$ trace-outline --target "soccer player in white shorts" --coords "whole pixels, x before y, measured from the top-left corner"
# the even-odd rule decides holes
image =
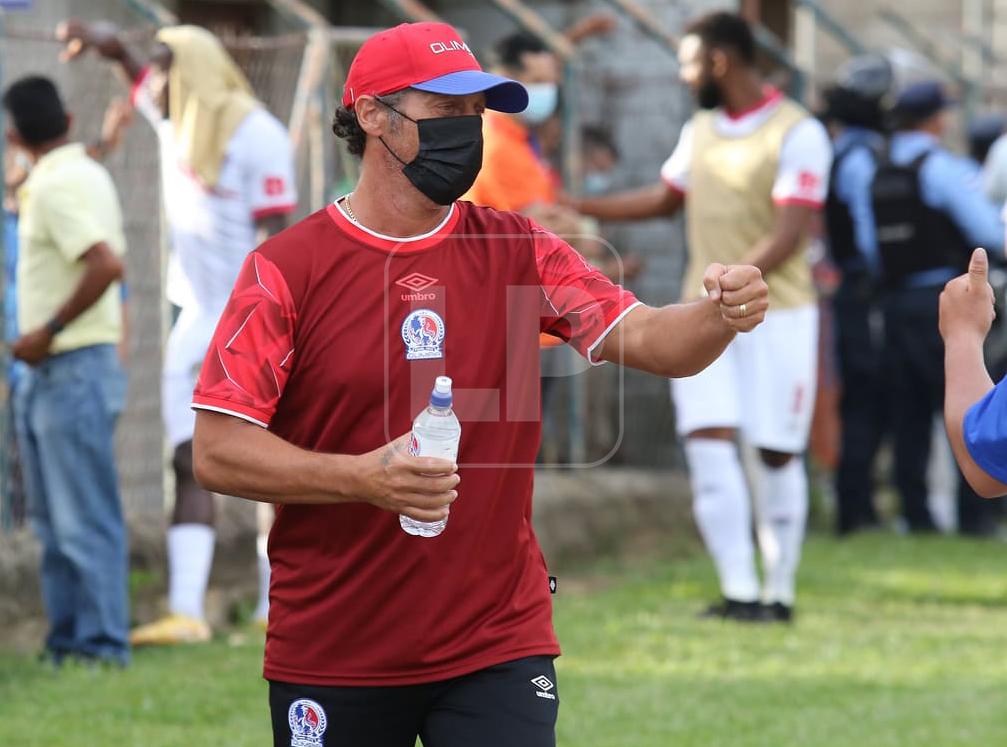
[[[679,49],[681,76],[702,109],[683,127],[677,147],[661,170],[662,183],[618,195],[573,201],[577,210],[607,220],[643,219],[673,214],[686,207],[690,261],[682,292],[685,300],[702,294],[698,273],[707,261],[756,264],[770,286],[770,309],[762,327],[733,341],[723,356],[699,375],[673,382],[678,430],[683,437],[693,490],[695,519],[718,571],[723,600],[708,609],[707,614],[746,621],[791,620],[795,594],[795,580],[807,516],[808,490],[802,456],[806,448],[815,393],[818,317],[815,294],[805,253],[811,220],[825,200],[832,151],[824,127],[801,107],[765,83],[754,63],[754,40],[748,24],[736,15],[719,11],[690,23]],[[752,537],[752,505],[738,447],[739,437],[759,452],[753,466],[755,524],[765,575],[760,585]]]
[[[159,141],[163,199],[171,245],[166,292],[169,300],[181,310],[167,340],[162,381],[162,413],[173,458],[176,492],[172,524],[168,532],[169,616],[134,630],[130,641],[135,645],[195,642],[210,639],[204,604],[215,541],[214,497],[194,482],[191,445],[196,417],[188,405],[215,327],[246,256],[265,238],[282,230],[296,206],[292,149],[285,127],[254,98],[248,82],[216,37],[203,28],[182,26],[160,29],[150,62],[144,64],[120,39],[114,27],[107,23],[85,24],[70,20],[59,29],[72,56],[92,46],[105,57],[120,64],[133,83],[131,101],[155,129]],[[259,510],[259,600],[253,616],[264,624],[268,608],[269,567],[265,539],[272,521],[272,509],[264,506]]]

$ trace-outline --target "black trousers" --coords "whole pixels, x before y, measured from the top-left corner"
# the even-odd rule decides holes
[[[275,747],[414,747],[417,735],[425,747],[555,747],[555,729],[559,704],[553,657],[539,656],[515,660],[445,681],[415,685],[372,687],[330,687],[293,684],[271,681],[269,694]]]
[[[930,531],[935,528],[927,503],[926,473],[930,457],[933,419],[943,409],[944,389],[944,348],[938,327],[940,287],[888,291],[883,300],[887,349],[891,362],[891,400],[893,411],[895,482],[901,501],[902,514],[912,531]]]
[[[882,439],[889,425],[889,410],[886,389],[885,357],[881,328],[881,309],[869,275],[865,273],[845,273],[833,301],[839,371],[842,383],[840,410],[842,429],[839,463],[835,480],[837,499],[837,531],[842,534],[876,525],[878,520],[873,501],[873,465]]]

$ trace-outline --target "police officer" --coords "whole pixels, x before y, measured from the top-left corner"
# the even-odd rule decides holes
[[[834,158],[825,210],[826,230],[831,259],[841,274],[841,282],[832,300],[838,361],[842,387],[840,407],[842,434],[839,465],[836,474],[837,530],[841,535],[877,526],[878,518],[873,504],[872,467],[888,418],[884,389],[882,323],[875,276],[857,236],[863,240],[863,226],[871,221],[869,197],[872,174],[884,148],[882,100],[892,86],[893,72],[889,61],[879,53],[855,57],[838,69],[834,85],[824,92],[826,107],[824,116],[833,139]]]
[[[910,531],[931,532],[935,527],[927,506],[926,470],[929,458],[933,419],[943,406],[943,346],[938,330],[938,298],[945,283],[965,270],[972,247],[983,246],[996,256],[1004,252],[1004,226],[996,207],[985,198],[978,169],[973,161],[953,155],[939,144],[946,128],[945,113],[951,102],[936,81],[921,81],[905,88],[897,97],[891,114],[895,132],[872,178],[870,206],[873,214],[873,235],[865,236],[864,246],[881,279],[886,349],[891,361],[891,399],[895,445],[895,482],[901,498],[903,516]]]

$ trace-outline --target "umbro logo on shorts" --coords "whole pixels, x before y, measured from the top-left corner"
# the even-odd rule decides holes
[[[538,689],[535,693],[537,697],[553,700],[556,700],[556,695],[550,692],[555,686],[548,678],[542,675],[531,680],[531,683],[535,685]]]

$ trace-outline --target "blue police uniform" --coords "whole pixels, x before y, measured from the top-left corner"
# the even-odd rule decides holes
[[[873,466],[887,420],[881,325],[874,273],[858,238],[862,225],[872,220],[869,208],[869,195],[877,156],[884,148],[883,136],[872,129],[847,125],[834,140],[835,156],[825,214],[830,253],[841,274],[841,282],[832,300],[838,362],[842,386],[840,413],[842,422],[840,459],[835,478],[837,501],[837,531],[842,534],[877,525],[878,520],[873,503]]]
[[[938,331],[938,301],[945,283],[965,270],[971,248],[984,245],[994,255],[1004,253],[1004,225],[998,209],[984,195],[979,170],[974,162],[944,150],[935,136],[919,130],[904,130],[893,135],[884,160],[875,165],[867,207],[873,219],[856,223],[857,236],[869,263],[881,279],[885,332],[885,346],[891,374],[891,400],[895,446],[895,481],[901,498],[903,515],[911,530],[928,531],[934,528],[927,504],[926,472],[929,460],[932,422],[943,406],[944,385],[943,344]],[[949,104],[937,83],[921,83],[908,89],[899,99],[895,113],[912,121],[923,121]]]

